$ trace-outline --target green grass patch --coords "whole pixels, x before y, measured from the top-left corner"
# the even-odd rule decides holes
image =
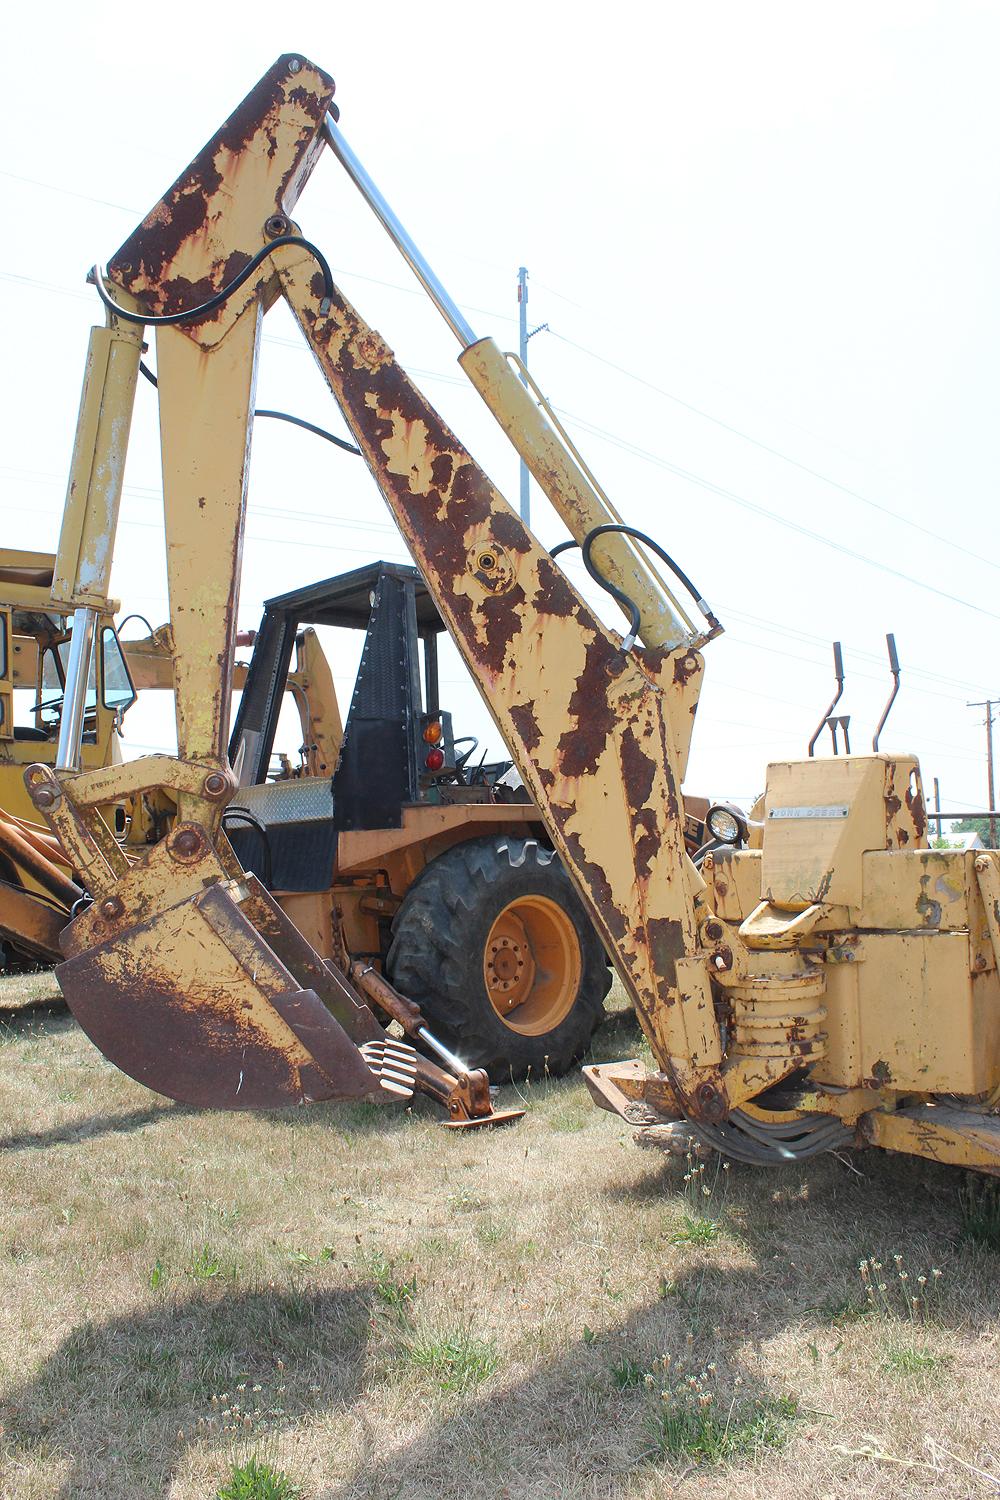
[[[718,1220],[707,1217],[693,1217],[685,1214],[681,1227],[669,1236],[671,1244],[688,1244],[698,1246],[709,1246],[716,1243],[722,1232],[722,1227]]]
[[[612,1384],[616,1389],[623,1390],[630,1389],[645,1384],[647,1372],[643,1367],[629,1356],[623,1356],[610,1367],[610,1372]]]
[[[407,1362],[430,1375],[443,1392],[460,1393],[482,1383],[495,1371],[499,1362],[497,1352],[492,1342],[478,1339],[466,1330],[458,1330],[442,1336],[418,1335],[409,1340],[401,1356]]]
[[[287,1474],[271,1465],[251,1457],[245,1463],[233,1464],[228,1480],[217,1490],[215,1500],[300,1500],[303,1491]]]
[[[680,1389],[674,1393],[666,1392],[657,1411],[650,1421],[650,1431],[658,1454],[663,1457],[679,1457],[714,1464],[742,1457],[752,1457],[766,1449],[780,1449],[785,1443],[798,1410],[795,1401],[788,1397],[769,1398],[745,1403],[733,1403],[727,1411],[706,1402],[704,1397],[689,1395]]]
[[[397,1272],[394,1263],[375,1253],[368,1260],[368,1268],[372,1279],[374,1297],[378,1304],[400,1322],[407,1325],[410,1321],[417,1290],[416,1274],[403,1280]]]
[[[936,1355],[926,1348],[917,1348],[901,1345],[886,1349],[882,1362],[882,1368],[889,1373],[906,1376],[925,1376],[941,1368],[950,1362],[948,1356]]]

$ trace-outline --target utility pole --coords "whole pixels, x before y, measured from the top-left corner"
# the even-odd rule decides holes
[[[940,815],[941,810],[940,797],[939,778],[935,775],[933,782],[935,810],[937,817],[935,825],[938,839],[942,839],[943,831],[942,821]]]
[[[985,700],[966,704],[969,706],[981,706],[986,708],[987,755],[988,797],[990,838],[990,848],[997,848],[997,833],[995,809],[992,729],[994,700]]]
[[[520,377],[523,385],[528,388],[528,381],[525,374],[527,366],[529,340],[541,331],[548,329],[548,323],[541,324],[529,332],[528,328],[527,307],[528,303],[527,268],[521,266],[518,271],[519,350],[519,357],[522,367]],[[519,503],[520,517],[526,526],[530,526],[530,478],[527,465],[522,458],[520,465],[520,499]]]
[[[522,365],[526,367],[528,350],[527,308],[528,296],[527,280],[528,274],[527,269],[522,266],[518,271],[519,350],[519,355]],[[520,464],[520,516],[526,527],[530,525],[530,480],[527,466],[522,457]],[[521,375],[522,382],[527,388],[527,381],[522,370]]]

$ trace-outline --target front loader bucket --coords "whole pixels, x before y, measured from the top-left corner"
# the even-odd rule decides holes
[[[236,1109],[265,1108],[335,1098],[388,1097],[340,1019],[362,1040],[383,1034],[371,1014],[305,944],[314,961],[314,975],[296,976],[258,929],[258,918],[275,934],[287,923],[289,954],[305,942],[252,878],[230,880],[200,827],[182,824],[114,886],[114,893],[94,904],[65,929],[61,942],[66,959],[55,971],[71,1010],[88,1036],[114,1064],[148,1088],[190,1105]]]

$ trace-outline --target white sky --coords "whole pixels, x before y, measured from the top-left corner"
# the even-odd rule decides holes
[[[926,782],[939,775],[945,807],[985,805],[983,718],[965,702],[999,693],[1000,545],[994,523],[997,461],[999,8],[979,3],[755,3],[490,6],[460,3],[316,6],[281,35],[279,10],[250,1],[227,11],[180,1],[149,31],[75,4],[16,9],[5,21],[4,235],[0,245],[4,514],[7,545],[55,550],[88,330],[101,311],[83,276],[113,251],[277,55],[299,48],[336,77],[344,132],[478,332],[516,348],[516,270],[530,267],[530,320],[552,325],[531,342],[531,366],[627,520],[654,533],[702,587],[728,628],[711,646],[688,788],[747,801],[762,785],[768,759],[800,755],[832,692],[831,639],[844,640],[854,749],[865,750],[889,689],[883,635],[894,630],[905,675],[882,748],[921,753]],[[373,482],[361,462],[283,424],[256,424],[240,626],[255,626],[265,597],[403,550]],[[332,158],[321,162],[296,211],[302,231],[325,248],[340,284],[516,504],[517,460],[454,362],[458,347]],[[154,393],[140,384],[113,581],[124,608],[166,618]],[[343,431],[339,416],[283,308],[268,316],[257,400]],[[455,667],[443,671],[458,730],[498,739]],[[137,706],[126,723],[136,754],[165,740],[163,714]],[[534,488],[536,531],[549,546],[565,533]]]

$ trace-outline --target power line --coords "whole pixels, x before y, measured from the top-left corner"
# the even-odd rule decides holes
[[[561,407],[554,408],[592,434],[656,466],[664,469],[689,483],[820,544],[887,574],[986,617],[1000,620],[999,614],[915,577],[779,515],[735,492],[704,478],[609,432]]]
[[[307,525],[365,532],[374,532],[399,540],[399,530],[393,521],[355,520],[297,509],[250,503],[247,516],[267,517],[282,521],[297,520]],[[807,644],[828,645],[824,637],[740,610],[721,601],[725,615],[746,621],[751,627]],[[61,488],[65,482],[63,476],[47,472],[0,465],[0,472],[20,481],[47,483]],[[770,653],[812,665],[820,665],[819,656],[806,656],[769,646],[764,648],[729,629],[727,633],[729,639],[751,650],[765,649]],[[936,673],[908,663],[907,674],[965,687],[970,690],[982,690],[979,684]],[[129,483],[124,486],[123,493],[145,503],[159,504],[163,493],[158,487]],[[911,684],[908,691],[956,702],[963,701],[960,697]],[[853,654],[873,663],[881,659],[862,648],[851,647]],[[870,681],[881,681],[883,677],[856,670],[852,675]],[[0,502],[0,511],[21,511],[24,507]],[[127,524],[158,527],[160,523],[131,521]],[[581,570],[576,559],[566,559],[575,572]],[[48,511],[54,517],[59,511]]]
[[[967,556],[1000,570],[1000,564],[915,521],[895,510],[871,498],[715,416],[701,408],[555,330],[550,330],[555,338],[703,419],[806,474],[883,514],[895,521],[912,529]]]

